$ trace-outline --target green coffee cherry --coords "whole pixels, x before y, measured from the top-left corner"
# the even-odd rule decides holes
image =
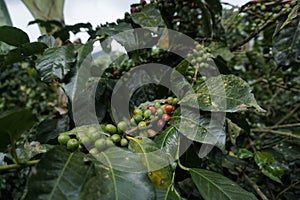
[[[145,119],[149,118],[150,117],[152,113],[151,114],[151,110],[147,109],[146,109],[143,114]]]
[[[137,108],[135,109],[134,110],[133,114],[136,115],[143,115],[143,111],[141,109]]]
[[[176,106],[178,104],[179,100],[178,98],[174,98],[172,104],[174,106]]]
[[[122,121],[118,123],[117,126],[118,132],[121,133],[127,129],[127,125],[125,121]]]
[[[97,148],[93,148],[89,150],[89,153],[93,155],[96,155],[98,153],[98,149]]]
[[[141,121],[140,123],[139,121],[138,127],[140,130],[144,129],[148,126],[147,125],[145,121]]]
[[[105,126],[105,130],[110,133],[113,134],[117,132],[117,128],[112,124],[108,124]]]
[[[100,134],[96,132],[91,132],[93,133],[88,133],[87,135],[92,141],[96,141],[99,137],[100,139]]]
[[[138,123],[143,120],[143,119],[142,115],[137,114],[133,116],[134,119],[136,123]]]
[[[174,97],[168,97],[167,100],[168,103],[171,104],[172,104],[173,98]]]
[[[120,135],[116,134],[113,134],[110,138],[112,142],[116,143],[120,141],[121,139]]]
[[[128,145],[128,140],[126,138],[122,138],[120,142],[120,145],[124,147]]]
[[[106,145],[106,140],[103,138],[99,138],[101,139],[96,140],[94,145],[95,145],[96,148],[101,149],[105,147]]]
[[[59,134],[58,141],[59,143],[63,145],[67,144],[67,142],[71,139],[69,135],[61,134],[60,136]]]
[[[78,149],[79,145],[79,144],[78,140],[73,138],[74,139],[70,139],[67,143],[67,149],[71,151],[74,151]]]

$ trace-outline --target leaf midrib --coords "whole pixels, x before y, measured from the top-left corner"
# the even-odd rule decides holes
[[[193,169],[190,170],[192,171],[200,176],[206,180],[218,189],[224,193],[226,197],[230,200],[234,200],[229,196],[228,195],[222,188],[223,187],[220,187],[208,178],[203,175],[200,173],[199,173]]]

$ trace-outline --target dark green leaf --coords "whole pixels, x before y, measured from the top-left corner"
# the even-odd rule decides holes
[[[8,54],[4,56],[3,64],[7,65],[10,64],[23,61],[23,60],[29,56],[37,54],[41,54],[47,47],[46,44],[38,42],[34,42],[32,43],[28,43],[24,44],[17,48],[13,49],[12,50],[8,52]]]
[[[277,182],[281,183],[281,181],[280,179],[283,174],[284,173],[282,168],[280,167],[272,154],[267,152],[257,152],[254,157],[255,161],[260,168],[262,173],[273,180]]]
[[[254,108],[258,111],[264,111],[257,103],[252,93],[249,85],[245,81],[238,77],[233,75],[220,75],[220,76],[207,79],[205,82],[199,82],[195,84],[194,89],[197,96],[198,101],[200,109],[205,111],[222,112],[236,112],[246,110],[249,108]],[[191,97],[190,95],[186,95],[181,101],[183,103],[190,101]]]
[[[167,154],[162,150],[158,148],[157,147],[155,143],[150,139],[146,138],[134,138],[130,137],[129,149],[140,156],[149,173],[149,177],[153,184],[155,188],[167,188],[172,182],[172,173],[170,165],[169,167],[170,161]]]
[[[44,154],[41,160],[37,165],[35,173],[32,174],[28,185],[28,192],[26,198],[27,200],[36,199],[47,199],[49,200],[66,199],[70,200],[71,199],[77,200],[84,183],[88,178],[90,174],[92,169],[92,165],[84,162],[84,154],[79,152],[71,153],[61,146],[57,146],[57,147]]]
[[[101,152],[94,157],[103,164],[107,166],[109,166],[116,170],[120,171],[136,173],[146,172],[147,170],[146,166],[142,163],[140,156],[132,152],[127,149],[125,149],[118,147],[111,147]]]
[[[23,44],[31,42],[30,41],[28,35],[23,31],[20,29],[14,27],[8,26],[1,26],[0,29],[0,41],[2,41],[10,45],[15,46],[19,46]]]
[[[182,116],[180,110],[176,110],[172,116],[172,121],[171,119],[170,124],[176,128],[177,130],[181,129],[185,131],[181,133],[188,138],[188,139],[206,144],[212,145],[216,146],[222,150],[224,150],[225,146],[226,137],[225,128],[222,124],[222,120],[216,122],[221,124],[217,124],[211,123],[210,125],[211,119],[209,118],[205,118],[204,116],[198,120],[194,119],[192,116],[194,116],[194,110],[190,110],[191,114],[188,114],[189,110],[185,110],[185,116]]]
[[[35,124],[36,120],[34,116],[31,111],[23,109],[15,111],[9,111],[1,114],[0,119],[0,137],[1,135],[0,151],[2,151],[6,150],[7,145],[11,142],[15,142],[20,136],[23,132],[29,129]]]
[[[87,56],[92,53],[93,49],[93,41],[91,40],[90,39],[87,43],[80,47],[78,54],[78,62],[77,60],[78,64],[77,62],[78,67],[80,67],[85,59],[86,59]]]
[[[207,2],[208,7],[213,13],[214,14],[216,15],[217,14],[221,16],[222,14],[222,6],[220,0],[205,0],[206,4]]]
[[[217,173],[210,171],[202,169],[197,169],[193,168],[195,169],[190,169],[190,173],[194,182],[196,185],[202,197],[206,200],[237,200],[242,198],[244,200],[253,200],[258,199],[253,194],[246,191],[234,182],[227,178]]]
[[[0,0],[0,26],[5,25],[13,26],[12,25],[12,23],[8,10],[4,0]]]
[[[273,50],[275,61],[279,66],[288,66],[293,62],[300,62],[300,53],[299,49],[300,43],[300,12],[298,9],[298,11],[295,15],[291,20],[287,22],[283,22],[278,24],[274,35],[273,38]]]
[[[104,167],[102,168],[98,167],[97,176],[93,177],[86,182],[82,191],[79,199],[86,200],[84,199],[106,200],[111,199],[111,200],[115,199],[122,200],[136,200],[134,199],[143,200],[149,200],[154,199],[154,190],[152,185],[145,173],[134,173],[130,172],[119,171],[115,169],[111,166]],[[109,158],[106,162],[109,163]]]
[[[40,74],[43,81],[50,81],[56,78],[61,79],[63,79],[70,71],[71,66],[76,59],[75,58],[75,51],[74,46],[71,45],[67,46],[59,47],[55,48],[51,48],[47,49],[41,57],[40,57],[36,67]]]
[[[147,4],[140,12],[134,13],[131,16],[131,17],[134,22],[139,25],[143,28],[152,27],[164,27],[165,25],[164,20],[163,22],[162,16],[159,10],[159,9],[156,8],[154,4]]]
[[[257,152],[255,155],[255,162],[256,162],[258,166],[263,166],[271,164],[275,162],[275,159],[273,155],[267,152]]]
[[[154,141],[158,146],[161,149],[168,155],[170,156],[170,160],[172,160],[174,161],[178,159],[177,156],[178,147],[179,143],[179,134],[176,128],[175,128],[171,126],[165,130],[155,137]]]
[[[55,138],[60,134],[58,133],[66,132],[69,128],[69,117],[67,116],[65,116],[59,119],[52,119],[46,120],[40,123],[37,129],[36,138],[39,142],[43,143],[47,143],[50,140]]]

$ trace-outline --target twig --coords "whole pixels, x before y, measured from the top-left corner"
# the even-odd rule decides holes
[[[252,129],[253,132],[258,132],[267,133],[271,133],[280,135],[292,138],[299,139],[300,139],[300,136],[293,134],[285,132],[273,130],[265,128],[258,128],[256,129]]]
[[[294,183],[289,186],[281,191],[276,197],[276,200],[279,200],[279,197],[291,188],[295,186],[300,183],[300,181],[298,181]]]
[[[272,129],[287,128],[296,127],[300,126],[300,123],[295,123],[291,124],[288,124],[276,125],[268,127],[265,128]]]
[[[257,29],[252,33],[250,34],[248,38],[246,38],[232,47],[231,46],[231,51],[235,51],[236,50],[241,46],[245,44],[250,41],[250,40],[258,35],[258,34],[269,26],[271,25],[277,20],[288,13],[285,11],[288,9],[282,9],[275,17],[268,20],[267,22]]]
[[[280,124],[290,117],[291,116],[297,111],[300,109],[300,105],[299,103],[296,107],[285,116],[274,125],[279,125]]]
[[[263,200],[268,200],[268,199],[265,195],[260,189],[259,186],[250,179],[245,172],[243,172],[240,168],[236,168],[237,171],[244,174],[243,175],[243,176],[245,179],[256,192],[261,198]]]

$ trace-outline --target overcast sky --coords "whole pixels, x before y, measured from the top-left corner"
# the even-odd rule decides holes
[[[140,1],[138,0],[65,0],[64,15],[66,24],[71,25],[81,22],[89,22],[95,27],[101,23],[110,22],[115,22],[117,18],[121,18],[125,15],[123,14],[130,9],[130,4],[135,3]],[[40,34],[37,25],[27,26],[28,22],[34,20],[30,13],[21,1],[22,0],[5,0],[14,26],[18,27],[27,32],[31,40],[31,41],[35,41]],[[250,0],[228,0],[231,4],[238,5],[242,5]],[[86,39],[86,35],[82,34],[75,37],[80,37]]]

